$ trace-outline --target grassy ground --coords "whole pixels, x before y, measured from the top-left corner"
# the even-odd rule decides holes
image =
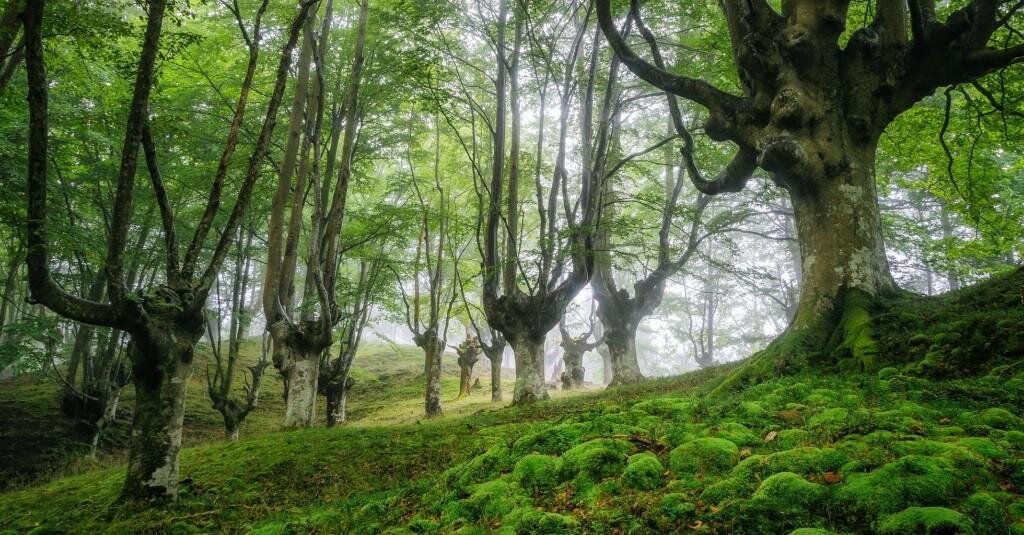
[[[183,486],[179,501],[161,508],[111,508],[122,478],[122,466],[97,469],[0,495],[0,533],[391,533],[540,533],[715,533],[817,535],[833,533],[1024,534],[1024,270],[1008,278],[932,301],[899,295],[878,310],[869,336],[876,350],[870,366],[847,354],[809,356],[805,367],[787,367],[744,388],[725,388],[747,363],[598,392],[587,392],[519,408],[487,403],[484,392],[449,406],[445,417],[424,420],[419,415],[418,358],[382,348],[378,357],[364,359],[362,400],[352,410],[363,419],[342,428],[253,433],[236,443],[208,443],[187,449],[182,456]],[[454,397],[451,368],[445,398]]]
[[[0,491],[63,475],[115,464],[123,460],[126,438],[131,419],[132,391],[128,387],[123,396],[117,424],[104,435],[98,460],[85,459],[89,447],[75,433],[72,424],[59,412],[56,381],[48,377],[33,376],[17,378],[0,383]],[[416,348],[379,343],[365,345],[358,356],[352,372],[356,382],[349,400],[349,417],[352,424],[358,426],[412,423],[421,418],[424,386],[422,352]],[[188,385],[183,441],[188,447],[224,439],[222,417],[211,406],[207,396],[205,375],[206,357],[201,350]],[[280,375],[270,366],[265,373],[258,407],[249,415],[241,429],[241,436],[254,436],[276,431],[280,426],[284,405]],[[443,398],[446,414],[468,414],[491,407],[489,373],[486,360],[482,360],[475,369],[475,376],[480,377],[483,387],[467,398],[454,401],[458,388],[458,370],[454,355],[446,355],[443,370]],[[257,339],[242,344],[241,359],[247,366],[259,359],[260,344]],[[317,415],[321,426],[325,424],[325,402],[321,397]],[[240,380],[233,386],[241,399],[243,384]]]
[[[268,433],[233,443],[215,443],[185,450],[181,475],[187,479],[180,501],[165,508],[136,511],[109,509],[122,476],[120,467],[97,470],[0,496],[0,530],[49,532],[176,533],[239,532],[270,533],[484,533],[495,529],[515,533],[656,533],[685,532],[787,533],[800,527],[821,529],[797,533],[1024,533],[1024,421],[1017,414],[1024,405],[1024,373],[1007,378],[998,373],[964,380],[927,380],[888,369],[876,374],[808,374],[774,379],[731,396],[707,397],[730,369],[720,368],[676,378],[549,401],[526,408],[506,408],[394,426],[365,426]]]

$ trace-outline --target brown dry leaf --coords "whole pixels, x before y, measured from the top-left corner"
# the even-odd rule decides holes
[[[697,529],[701,527],[702,527],[703,523],[702,521],[698,520],[693,523],[694,524],[690,524],[687,526],[691,529]]]
[[[743,458],[749,457],[752,453],[752,450],[749,448],[745,448],[740,451],[740,457]]]
[[[772,431],[768,433],[764,439],[764,442],[767,443],[771,442],[778,436],[778,432],[776,431]]]
[[[841,474],[834,472],[826,472],[823,477],[824,481],[829,484],[835,484],[840,482],[843,480],[843,476]]]

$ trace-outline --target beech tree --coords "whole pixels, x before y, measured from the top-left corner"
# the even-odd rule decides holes
[[[105,258],[102,265],[106,288],[106,301],[94,301],[70,294],[54,280],[51,271],[47,218],[48,137],[48,85],[43,48],[43,14],[46,0],[28,0],[23,15],[29,110],[28,163],[28,205],[27,228],[29,280],[32,298],[65,317],[88,324],[116,328],[127,332],[130,338],[128,350],[135,393],[135,408],[126,480],[121,495],[122,500],[161,500],[175,497],[178,483],[178,464],[184,409],[185,381],[205,325],[204,306],[241,221],[267,155],[291,61],[291,53],[313,0],[301,3],[279,60],[275,83],[261,129],[231,213],[215,235],[213,251],[205,255],[215,217],[219,211],[225,179],[236,146],[260,49],[260,20],[267,1],[260,6],[252,33],[241,27],[250,50],[249,61],[220,162],[212,182],[203,215],[183,256],[179,251],[174,217],[157,160],[155,125],[149,125],[149,101],[168,3],[163,0],[149,0],[137,71],[125,129]],[[166,258],[163,280],[138,291],[129,291],[125,285],[124,260],[133,213],[133,192],[140,149],[144,154],[146,167],[161,217]]]
[[[695,166],[688,169],[689,180],[704,194],[713,195],[742,190],[758,168],[789,194],[795,215],[802,259],[801,293],[795,316],[786,333],[764,353],[790,363],[799,356],[843,352],[870,366],[876,350],[870,330],[871,304],[878,297],[895,289],[883,245],[875,178],[875,156],[881,134],[898,116],[941,87],[971,82],[1024,59],[1024,44],[1016,44],[1009,23],[1019,16],[1020,3],[996,0],[972,0],[961,7],[938,5],[932,0],[879,0],[867,24],[852,28],[849,0],[784,0],[779,11],[766,0],[725,0],[719,4],[728,32],[740,92],[729,92],[702,78],[668,71],[663,62],[646,60],[633,49],[616,26],[610,0],[596,0],[599,22],[612,48],[634,74],[651,85],[705,108],[708,116],[703,129],[712,140],[735,144],[735,158],[720,172],[706,180]],[[632,0],[634,13],[639,13],[638,0]]]
[[[262,302],[273,344],[273,362],[284,378],[286,403],[284,427],[307,427],[313,425],[318,389],[319,367],[323,352],[332,345],[332,330],[339,319],[336,286],[340,257],[339,238],[344,222],[359,118],[358,99],[364,61],[363,54],[369,5],[367,0],[360,0],[356,41],[344,104],[344,130],[340,137],[337,177],[322,176],[321,165],[323,146],[320,137],[325,105],[324,62],[330,35],[333,2],[327,0],[318,41],[311,21],[304,30],[306,36],[299,55],[299,66],[287,144],[280,168],[269,221],[267,262]],[[311,224],[305,233],[308,249],[304,289],[301,306],[296,305],[295,279],[298,272],[300,239],[304,233],[303,219],[306,215],[307,195],[313,199]],[[310,65],[315,55],[316,68],[311,78]],[[336,135],[331,145],[339,143]],[[333,146],[328,155],[335,155]]]

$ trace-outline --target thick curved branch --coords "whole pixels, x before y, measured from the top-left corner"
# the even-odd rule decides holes
[[[116,316],[112,306],[80,298],[68,293],[51,277],[50,266],[47,220],[47,188],[48,116],[48,95],[41,29],[45,0],[30,0],[23,15],[25,38],[29,117],[28,152],[27,260],[29,286],[33,299],[65,317],[85,323],[102,326],[117,327]]]
[[[738,192],[742,190],[757,166],[757,152],[742,146],[729,164],[713,180],[706,180],[697,167],[694,158],[694,140],[682,118],[682,114],[675,96],[671,92],[665,91],[673,125],[677,133],[684,141],[682,152],[688,176],[697,190],[706,195],[714,195],[727,192]],[[639,1],[631,0],[632,17],[649,47],[657,68],[665,70],[665,63],[654,35],[644,24],[639,11]]]
[[[636,76],[669,93],[697,103],[709,109],[714,113],[729,116],[741,107],[743,99],[719,89],[705,81],[671,73],[647,62],[631,49],[615,26],[611,13],[610,0],[596,0],[597,12],[599,23],[609,43],[621,60]]]

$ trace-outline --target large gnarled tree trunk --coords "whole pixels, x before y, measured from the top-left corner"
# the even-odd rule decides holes
[[[720,2],[730,35],[733,59],[741,81],[742,95],[727,93],[702,80],[670,73],[657,53],[653,65],[636,55],[614,25],[609,0],[596,1],[600,24],[617,54],[636,75],[655,86],[707,108],[710,115],[704,129],[711,139],[736,143],[738,152],[732,162],[712,180],[704,180],[690,158],[687,172],[697,188],[710,195],[741,190],[757,167],[766,171],[776,183],[788,191],[796,214],[803,272],[798,310],[788,332],[765,353],[782,366],[802,356],[852,357],[871,367],[875,348],[870,326],[870,302],[895,287],[884,253],[874,175],[875,152],[879,136],[896,117],[942,85],[968,82],[1024,58],[1024,44],[1001,49],[988,46],[993,34],[1011,19],[1009,3],[992,0],[973,0],[940,21],[933,0],[879,0],[871,23],[853,32],[843,47],[839,38],[847,30],[848,0],[787,0],[779,13],[765,0]],[[632,1],[632,13],[639,19],[639,2]]]

